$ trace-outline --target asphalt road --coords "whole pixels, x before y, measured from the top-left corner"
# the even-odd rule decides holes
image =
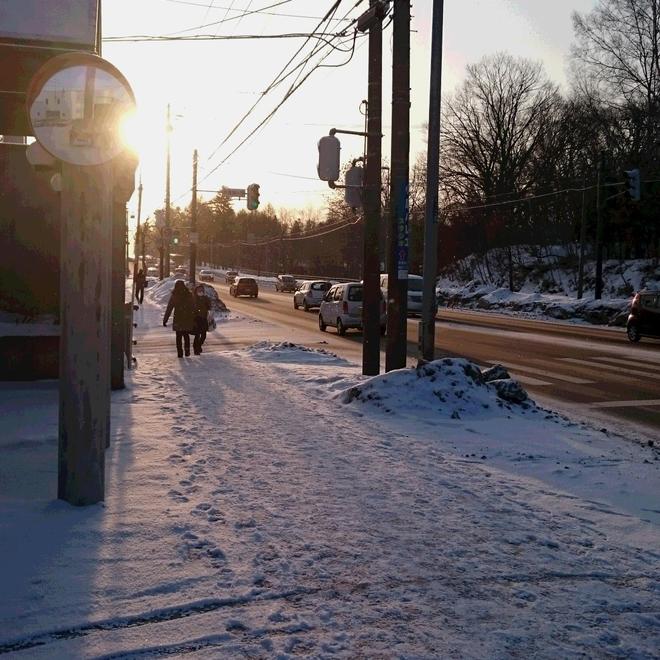
[[[436,329],[436,356],[465,357],[483,366],[499,363],[506,366],[536,400],[542,403],[560,403],[562,409],[600,418],[618,421],[618,430],[630,429],[632,435],[634,426],[639,425],[646,431],[645,437],[660,437],[660,341],[645,340],[635,345],[629,343],[622,329],[607,328],[530,320],[487,313],[444,309],[440,311]],[[217,290],[230,309],[283,327],[291,341],[312,345],[322,342],[327,349],[356,362],[361,363],[361,334],[350,330],[345,337],[339,337],[331,327],[324,334],[318,330],[317,311],[293,310],[292,295],[262,288],[258,299],[232,298],[224,284],[215,283]],[[412,364],[417,356],[418,319],[408,319],[408,354]],[[386,343],[382,340],[382,352]]]

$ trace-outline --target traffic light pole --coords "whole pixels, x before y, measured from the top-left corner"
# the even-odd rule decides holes
[[[410,0],[393,0],[393,51],[391,161],[388,272],[388,304],[386,366],[387,371],[405,367],[407,346],[408,224],[409,163],[410,66]]]
[[[364,202],[364,220],[363,289],[363,343],[362,374],[367,375],[377,375],[380,370],[380,326],[381,298],[379,278],[379,255],[378,251],[381,216],[381,184],[382,76],[382,19],[379,18],[369,29],[368,99],[367,112],[367,155],[365,169]],[[371,0],[370,5],[375,6],[378,0]]]
[[[430,84],[427,161],[426,199],[423,277],[422,318],[420,330],[421,334],[421,354],[424,360],[433,360],[435,356],[435,330],[436,302],[435,283],[437,267],[438,201],[439,169],[440,123],[441,88],[444,0],[434,0],[433,11]]]

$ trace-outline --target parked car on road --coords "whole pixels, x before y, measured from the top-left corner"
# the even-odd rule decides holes
[[[638,342],[642,337],[653,337],[660,338],[660,291],[640,291],[634,295],[626,326],[628,339],[634,343]]]
[[[312,281],[305,281],[300,284],[294,293],[293,300],[294,309],[298,309],[301,305],[306,312],[312,307],[320,307],[321,302],[326,293],[332,286],[331,282],[322,280],[316,280]]]
[[[281,292],[294,292],[296,289],[296,279],[291,275],[281,274],[277,276],[275,284],[275,290]]]
[[[201,281],[214,282],[215,277],[213,272],[208,270],[203,269],[199,271],[199,278],[197,278]]]
[[[238,277],[239,273],[234,270],[230,270],[225,272],[225,280],[227,284],[232,284],[234,281],[236,277]]]
[[[242,296],[247,296],[257,298],[258,296],[258,285],[255,279],[247,277],[237,277],[230,287],[230,295],[235,297]]]
[[[328,325],[336,327],[338,335],[344,335],[348,328],[362,329],[362,316],[363,284],[358,282],[352,282],[333,285],[325,295],[320,305],[318,321],[320,330],[325,331]],[[381,299],[381,314],[380,318],[381,334],[385,334],[386,322],[386,313],[385,302]]]

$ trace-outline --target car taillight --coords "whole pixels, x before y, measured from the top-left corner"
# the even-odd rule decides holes
[[[344,300],[342,307],[343,312],[344,314],[348,314],[348,303],[345,301]]]

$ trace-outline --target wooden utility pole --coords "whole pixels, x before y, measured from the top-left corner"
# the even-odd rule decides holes
[[[378,252],[381,217],[381,162],[382,98],[382,19],[378,18],[369,29],[369,47],[366,158],[365,171],[365,182],[363,196],[364,219],[363,286],[364,290],[363,313],[363,362],[362,374],[367,375],[377,375],[380,370],[380,328],[381,304],[379,256]],[[375,7],[379,0],[370,0],[370,6]]]
[[[161,267],[161,278],[170,276],[170,255],[171,235],[170,202],[171,159],[170,137],[172,128],[171,125],[170,107],[169,103],[167,107],[166,130],[167,134],[166,159],[166,178],[165,201],[165,225],[163,230],[161,230],[161,236],[163,239],[164,261]]]
[[[393,55],[391,144],[390,215],[388,245],[388,304],[386,371],[405,367],[407,350],[407,293],[409,229],[408,222],[409,199],[410,86],[410,0],[393,0]]]
[[[596,300],[600,300],[602,296],[602,288],[603,284],[602,279],[603,241],[603,224],[602,201],[602,189],[601,191],[604,163],[604,155],[601,153],[598,164],[597,174],[596,197],[596,242],[595,246],[596,258],[595,288],[594,297]]]
[[[112,232],[112,272],[111,315],[111,390],[124,389],[125,313],[124,306],[125,300],[126,262],[124,245],[126,228],[126,206],[124,201],[114,196],[113,201]]]
[[[193,173],[192,188],[191,211],[190,251],[190,269],[189,280],[194,286],[196,279],[197,240],[197,181],[198,159],[198,153],[195,148],[193,155]]]
[[[82,167],[62,162],[60,292],[60,328],[58,486],[58,497],[75,505],[88,505],[104,500],[104,453],[109,440],[110,396],[111,254],[114,207],[114,173],[112,164]]]

